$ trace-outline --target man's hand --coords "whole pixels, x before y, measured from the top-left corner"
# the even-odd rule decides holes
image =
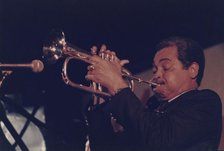
[[[122,76],[122,66],[130,62],[127,60],[120,60],[113,51],[107,50],[105,45],[103,45],[100,50],[99,55],[100,56],[94,55],[89,59],[89,60],[91,64],[92,65],[88,66],[88,72],[86,76],[86,79],[99,83],[103,86],[107,88],[110,94],[113,95],[115,94],[117,90],[123,88],[128,87],[127,83],[124,80]],[[91,50],[96,52],[96,47],[93,47]]]

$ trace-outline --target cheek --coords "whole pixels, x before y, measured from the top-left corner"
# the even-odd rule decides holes
[[[173,89],[178,86],[181,82],[181,79],[182,75],[175,73],[177,74],[173,73],[167,73],[165,76],[164,74],[164,78],[166,82],[166,86],[169,88]]]
[[[177,89],[186,83],[187,80],[188,82],[189,76],[187,74],[189,73],[185,72],[174,72],[172,73],[168,73],[165,75],[165,79],[167,83],[167,87],[169,87],[169,88],[174,90]]]

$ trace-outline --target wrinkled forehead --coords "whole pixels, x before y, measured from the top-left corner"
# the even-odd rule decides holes
[[[170,61],[174,60],[178,60],[178,58],[177,47],[175,46],[169,46],[171,47],[166,47],[158,51],[155,55],[153,60],[153,64],[158,64],[163,61],[170,60]]]

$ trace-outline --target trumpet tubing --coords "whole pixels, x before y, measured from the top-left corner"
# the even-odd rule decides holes
[[[67,73],[68,63],[70,60],[75,59],[83,61],[87,63],[90,63],[89,58],[94,54],[95,56],[96,52],[92,50],[92,54],[87,51],[81,49],[66,42],[64,33],[62,32],[58,32],[60,33],[53,34],[57,36],[55,37],[51,37],[50,41],[47,42],[43,47],[43,58],[49,62],[53,63],[57,61],[58,59],[63,57],[66,58],[63,65],[62,72],[62,78],[63,80],[66,84],[79,89],[99,95],[108,97],[112,96],[108,93],[102,91],[102,87],[98,84],[99,87],[97,89],[89,86],[84,86],[86,85],[76,83],[70,80]],[[134,80],[141,83],[145,83],[149,85],[159,85],[150,81],[146,81],[139,78],[131,75],[131,74],[127,69],[123,68],[122,71],[122,76],[128,80],[129,87],[133,90],[134,90]],[[113,59],[113,56],[111,57],[107,54],[101,51],[98,55],[104,59],[108,60]]]

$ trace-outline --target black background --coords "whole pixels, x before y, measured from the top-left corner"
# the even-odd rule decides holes
[[[224,28],[224,4],[223,0],[142,0],[106,0],[108,1],[100,0],[41,0],[22,0],[18,1],[14,0],[9,0],[5,1],[1,1],[0,10],[0,36],[1,62],[23,62],[32,60],[32,59],[41,57],[43,41],[52,28],[58,28],[64,30],[66,37],[69,42],[87,50],[93,45],[99,46],[103,43],[107,44],[110,49],[116,51],[120,58],[128,58],[131,62],[129,67],[132,72],[137,73],[142,71],[150,67],[152,52],[154,45],[161,40],[170,36],[176,35],[185,36],[192,38],[199,42],[204,48],[218,43],[223,42]]]
[[[62,29],[65,33],[67,41],[79,47],[88,51],[92,45],[97,45],[106,44],[110,50],[114,50],[117,54],[119,58],[131,60],[127,68],[135,74],[150,69],[153,55],[153,49],[156,43],[170,36],[185,36],[193,39],[197,41],[205,48],[220,43],[224,41],[224,0],[18,0],[1,0],[0,5],[0,63],[29,63],[34,59],[38,59],[42,60],[42,49],[44,41],[49,32],[53,29]],[[33,73],[29,70],[22,69],[14,72],[11,76],[6,79],[1,89],[1,94],[13,94],[18,97],[14,100],[21,101],[26,105],[43,104],[46,108],[48,121],[60,123],[55,129],[66,129],[65,136],[68,136],[68,132],[72,134],[68,127],[64,128],[66,122],[72,119],[81,117],[80,113],[82,109],[82,94],[80,91],[65,85],[61,78],[61,70],[63,59],[54,65],[45,64],[45,70],[41,73]],[[86,67],[78,64],[71,71],[82,81],[86,71]],[[70,127],[74,130],[74,126]]]

